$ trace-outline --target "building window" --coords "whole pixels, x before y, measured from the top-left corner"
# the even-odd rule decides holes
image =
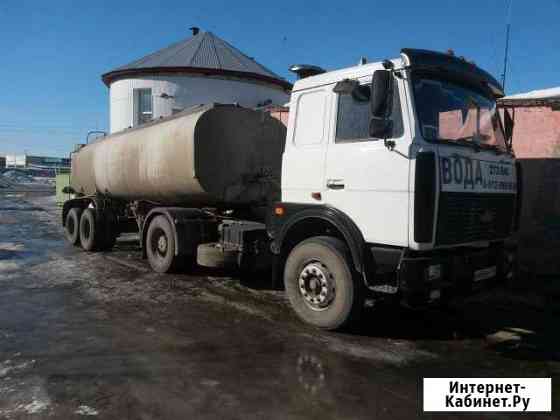
[[[141,125],[146,123],[152,120],[153,116],[153,109],[152,90],[148,88],[149,89],[134,89],[135,111],[135,125]]]

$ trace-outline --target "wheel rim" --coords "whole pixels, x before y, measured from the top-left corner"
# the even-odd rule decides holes
[[[306,264],[302,269],[298,278],[299,291],[304,301],[312,310],[319,311],[327,309],[333,301],[335,297],[335,284],[334,277],[325,265],[317,261]]]
[[[163,258],[167,255],[168,247],[168,241],[167,237],[162,229],[157,228],[154,232],[152,237],[151,246],[152,251],[154,255],[158,257]]]
[[[166,235],[160,235],[158,239],[157,245],[158,251],[160,254],[165,255],[165,254],[167,250],[167,238],[164,236]]]

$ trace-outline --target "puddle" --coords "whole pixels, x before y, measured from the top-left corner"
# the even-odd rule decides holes
[[[44,209],[40,207],[24,207],[14,206],[12,207],[0,207],[0,211],[44,211]]]
[[[23,243],[9,242],[0,242],[0,251],[21,251],[25,248]]]
[[[5,272],[15,271],[23,264],[13,261],[0,261],[0,273]]]

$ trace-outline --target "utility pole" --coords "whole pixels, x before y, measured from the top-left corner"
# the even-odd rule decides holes
[[[502,77],[502,87],[505,93],[506,79],[507,69],[509,49],[510,32],[511,20],[511,8],[512,2],[510,0],[508,6],[508,12],[506,28],[506,40],[505,44],[504,63]]]

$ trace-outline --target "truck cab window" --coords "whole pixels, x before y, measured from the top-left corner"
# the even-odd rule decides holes
[[[323,142],[324,132],[325,102],[326,96],[324,90],[302,93],[297,100],[294,142],[296,146],[309,146],[318,145]]]
[[[336,142],[343,142],[361,140],[366,140],[369,136],[368,132],[369,122],[369,110],[370,108],[369,101],[357,100],[350,94],[340,94],[338,100],[338,108],[336,134]]]
[[[356,98],[352,95],[348,94],[340,94],[338,98],[338,104],[337,121],[335,142],[338,143],[364,141],[370,140],[369,134],[370,104],[368,100],[364,100],[360,98]],[[398,87],[396,80],[394,83],[391,117],[393,121],[393,138],[397,138],[403,135],[403,126]]]

